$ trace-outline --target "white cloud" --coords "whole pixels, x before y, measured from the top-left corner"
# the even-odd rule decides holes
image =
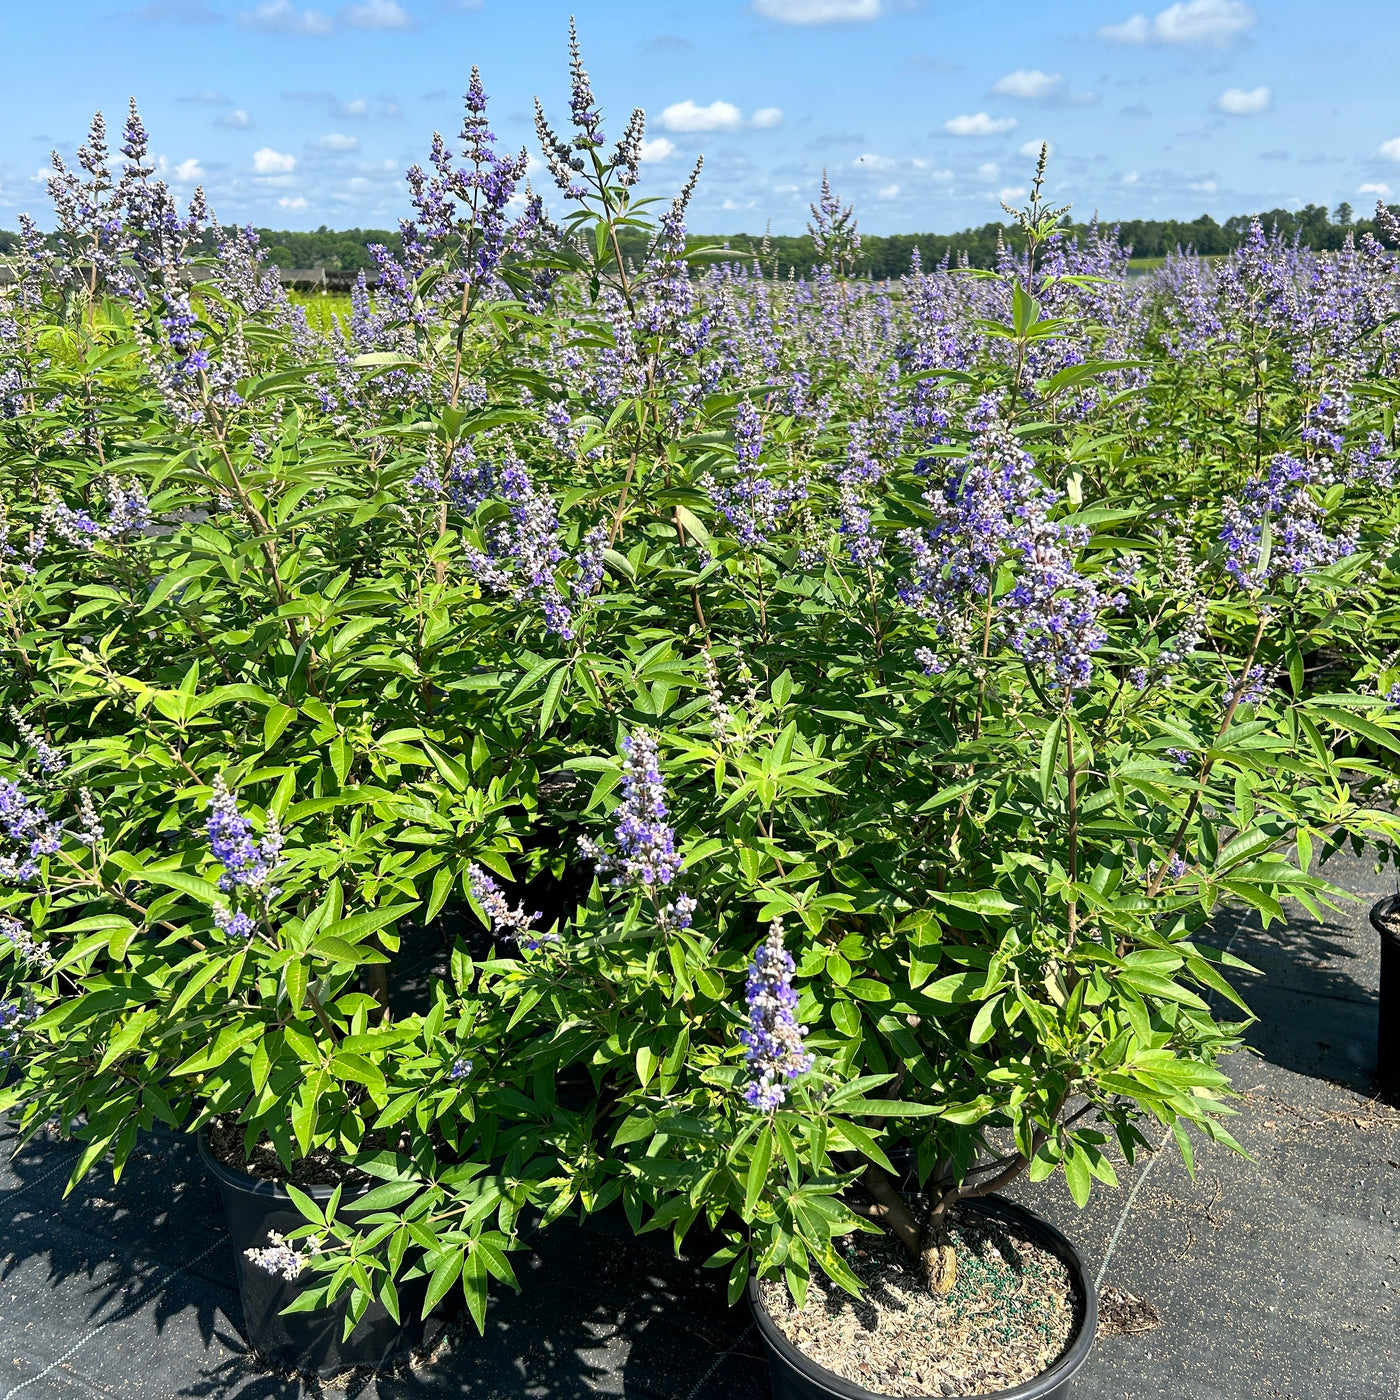
[[[804,25],[873,20],[881,13],[881,0],[754,0],[754,9],[759,14],[783,23]]]
[[[891,199],[897,197],[900,192],[900,186],[895,182],[880,188],[877,193],[879,198],[886,199]]]
[[[665,107],[661,115],[661,125],[668,130],[676,132],[704,132],[737,128],[741,124],[742,116],[740,109],[732,104],[724,101],[715,101],[703,107],[689,99]]]
[[[1130,171],[1123,176],[1120,183],[1125,186],[1132,186],[1139,182],[1140,177],[1138,171]]]
[[[750,125],[758,129],[771,129],[780,126],[783,120],[783,110],[776,107],[765,107],[756,110],[750,119]]]
[[[1400,162],[1400,136],[1384,141],[1379,148],[1378,153],[1381,157],[1393,161]]]
[[[221,126],[237,129],[246,129],[252,125],[252,120],[248,110],[240,108],[235,108],[216,117],[215,124]]]
[[[333,24],[329,17],[315,9],[298,10],[291,0],[264,0],[252,10],[240,12],[237,17],[240,25],[246,28],[278,33],[308,36],[323,36],[332,32]]]
[[[1188,189],[1195,191],[1209,193],[1215,193],[1219,187],[1215,180],[1203,180],[1203,181],[1188,183]]]
[[[1227,89],[1217,100],[1215,105],[1217,110],[1223,113],[1239,116],[1257,115],[1268,110],[1271,102],[1271,92],[1269,87],[1262,85],[1250,90],[1235,88]]]
[[[1039,159],[1043,147],[1047,148],[1049,153],[1053,154],[1055,148],[1051,142],[1042,140],[1032,140],[1024,143],[1019,147],[1019,154],[1023,157],[1030,159]]]
[[[175,181],[181,183],[194,183],[205,178],[205,172],[197,158],[189,158],[174,166],[171,172]]]
[[[285,209],[292,210],[301,210],[308,207],[308,202],[303,196],[284,196],[278,199],[279,206]]]
[[[1044,99],[1057,93],[1063,85],[1064,80],[1061,74],[1048,74],[1038,69],[1031,70],[1019,69],[1005,75],[994,84],[993,92],[1009,97],[1033,100]]]
[[[866,170],[879,171],[889,171],[896,168],[897,162],[891,158],[872,153],[859,155],[852,163],[853,167]]]
[[[1024,187],[1016,186],[1008,186],[1001,188],[998,192],[998,197],[1000,201],[1006,203],[1024,196],[1026,192]]]
[[[341,115],[349,117],[366,117],[368,113],[368,104],[365,98],[354,98],[339,104],[339,110]]]
[[[993,162],[987,162],[978,167],[976,174],[978,178],[984,181],[993,181],[997,179],[1001,172],[1000,166]]]
[[[408,28],[411,23],[409,15],[396,0],[359,0],[342,8],[339,13],[340,20],[350,27],[366,30],[384,30]]]
[[[1383,181],[1364,182],[1357,190],[1357,194],[1373,194],[1381,198],[1389,198],[1392,192],[1391,187]]]
[[[1120,24],[1102,26],[1097,31],[1098,37],[1107,41],[1126,44],[1184,44],[1201,43],[1226,46],[1252,28],[1258,18],[1252,8],[1240,0],[1179,0],[1150,19],[1140,12]]]
[[[1012,129],[1019,124],[1016,118],[993,118],[983,111],[970,115],[959,115],[943,123],[943,131],[956,136],[977,137],[999,134]]]
[[[1135,14],[1128,20],[1118,24],[1101,26],[1096,32],[1100,38],[1110,42],[1129,44],[1142,44],[1148,42],[1152,36],[1152,23],[1145,15]]]
[[[674,154],[677,148],[673,142],[665,137],[643,140],[640,150],[640,160],[644,163],[651,163],[664,161]]]
[[[253,158],[253,167],[255,174],[269,176],[290,174],[295,168],[298,161],[294,155],[279,152],[269,147],[264,147],[255,152]]]
[[[320,138],[318,142],[319,147],[326,150],[341,152],[357,150],[359,146],[359,139],[355,136],[342,133],[328,133]]]

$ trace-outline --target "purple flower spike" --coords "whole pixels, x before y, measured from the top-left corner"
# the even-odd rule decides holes
[[[614,811],[616,853],[606,852],[588,838],[580,838],[582,852],[596,861],[599,873],[616,869],[613,886],[640,885],[652,889],[669,884],[681,868],[681,860],[674,850],[674,832],[666,820],[668,814],[664,782],[660,770],[656,738],[642,729],[623,739],[624,760],[622,782],[622,800]]]
[[[763,1112],[773,1112],[785,1102],[787,1090],[782,1080],[792,1080],[812,1067],[813,1059],[802,1044],[806,1031],[796,1020],[798,995],[790,982],[796,966],[784,946],[782,921],[774,918],[765,941],[756,950],[745,991],[751,1026],[739,1036],[748,1051],[746,1059],[753,1077],[743,1094],[747,1103]]]
[[[557,935],[543,935],[530,926],[541,917],[541,911],[526,913],[523,902],[512,911],[504,894],[497,883],[477,864],[473,863],[466,868],[473,898],[488,916],[493,932],[501,932],[517,942],[524,942],[531,949],[539,948],[541,942],[552,940]]]
[[[254,841],[252,823],[239,812],[236,799],[221,775],[214,778],[212,795],[208,805],[209,815],[205,826],[212,856],[226,867],[218,886],[227,893],[241,887],[256,891],[263,888],[280,855],[283,839],[274,817],[269,812],[266,832],[261,842]]]

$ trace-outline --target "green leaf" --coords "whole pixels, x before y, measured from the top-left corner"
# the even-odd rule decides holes
[[[1064,1174],[1072,1197],[1079,1208],[1084,1208],[1087,1204],[1091,1189],[1091,1179],[1089,1167],[1084,1153],[1078,1149],[1070,1148],[1064,1159]]]
[[[750,1221],[753,1217],[754,1210],[766,1181],[773,1150],[773,1130],[770,1122],[763,1129],[756,1144],[747,1175],[743,1218]]]
[[[443,907],[451,891],[454,881],[454,871],[448,866],[442,866],[435,874],[430,897],[424,913],[424,924],[430,924]]]
[[[567,666],[561,664],[551,677],[547,686],[542,700],[537,732],[542,736],[548,731],[565,682],[569,673]]]
[[[484,1264],[473,1249],[472,1254],[462,1262],[461,1273],[464,1296],[471,1316],[480,1334],[484,1336],[484,1326],[488,1287]]]
[[[290,707],[279,703],[268,709],[264,717],[263,734],[263,750],[271,749],[296,715],[296,711]]]
[[[353,757],[353,752],[350,744],[344,735],[338,735],[329,746],[329,756],[332,767],[339,785],[344,787]]]
[[[892,1173],[896,1171],[876,1139],[868,1129],[842,1118],[832,1118],[829,1123],[832,1135],[844,1140],[849,1147],[859,1152],[885,1170]],[[832,1141],[831,1146],[839,1148],[839,1143]]]
[[[284,968],[284,977],[288,993],[289,1000],[294,1011],[299,1013],[303,1008],[309,984],[309,965],[303,958],[297,957],[287,963]]]
[[[455,1284],[463,1269],[463,1255],[460,1249],[453,1248],[436,1265],[430,1279],[421,1316],[425,1318]]]
[[[991,1038],[995,1031],[995,1016],[1002,1003],[1002,997],[996,996],[985,1002],[980,1006],[973,1021],[969,1034],[969,1044],[976,1046],[981,1045]]]
[[[322,1211],[313,1199],[293,1184],[287,1181],[285,1188],[292,1201],[307,1220],[318,1225],[326,1224],[326,1218]]]
[[[217,887],[209,882],[179,871],[164,871],[148,868],[142,871],[142,877],[154,884],[161,884],[198,898],[211,908],[221,902],[222,897]]]
[[[417,901],[413,901],[364,911],[334,922],[321,931],[321,939],[333,937],[350,942],[359,942],[366,935],[381,929],[419,907]]]
[[[729,1306],[733,1307],[744,1294],[750,1271],[750,1258],[748,1250],[744,1250],[737,1255],[731,1266],[727,1282],[727,1298]]]

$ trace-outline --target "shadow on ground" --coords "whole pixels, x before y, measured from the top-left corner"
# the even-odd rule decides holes
[[[1376,1043],[1378,1027],[1379,941],[1367,918],[1371,904],[1395,891],[1394,874],[1377,874],[1370,864],[1346,853],[1334,856],[1320,872],[1358,897],[1318,920],[1295,906],[1287,922],[1264,929],[1258,912],[1226,909],[1215,920],[1210,941],[1248,962],[1256,971],[1227,973],[1258,1020],[1246,1032],[1246,1043],[1270,1064],[1367,1094],[1375,1093]]]

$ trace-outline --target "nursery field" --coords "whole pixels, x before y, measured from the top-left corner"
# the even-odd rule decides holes
[[[291,291],[288,296],[291,304],[304,310],[308,325],[318,333],[324,335],[336,334],[336,318],[348,318],[352,311],[351,297],[346,294]]]
[[[448,1369],[488,1347],[502,1392],[726,1396],[805,1379],[863,1395],[986,1395],[1079,1377],[1080,1394],[1255,1394],[1392,1393],[1395,1349],[1367,1309],[1389,1306],[1396,1121],[1371,1079],[1377,969],[1357,898],[1384,894],[1400,831],[1399,222],[1385,208],[1338,252],[1313,252],[1255,225],[1235,252],[1138,269],[1107,230],[1072,236],[1036,182],[994,269],[916,264],[896,286],[856,278],[857,217],[826,182],[813,194],[810,275],[781,280],[685,237],[698,168],[669,204],[637,204],[642,114],[610,142],[576,48],[569,127],[537,121],[554,204],[524,190],[525,160],[499,157],[474,73],[460,143],[407,172],[413,217],[370,293],[289,296],[250,231],[219,227],[156,180],[134,104],[114,157],[102,122],[51,182],[57,240],[24,221],[15,283],[0,290],[0,1105],[15,1158],[8,1265],[39,1288],[47,1246],[59,1327],[11,1309],[16,1391],[40,1394],[105,1327],[198,1393],[277,1393],[254,1375],[389,1373],[447,1341]]]

